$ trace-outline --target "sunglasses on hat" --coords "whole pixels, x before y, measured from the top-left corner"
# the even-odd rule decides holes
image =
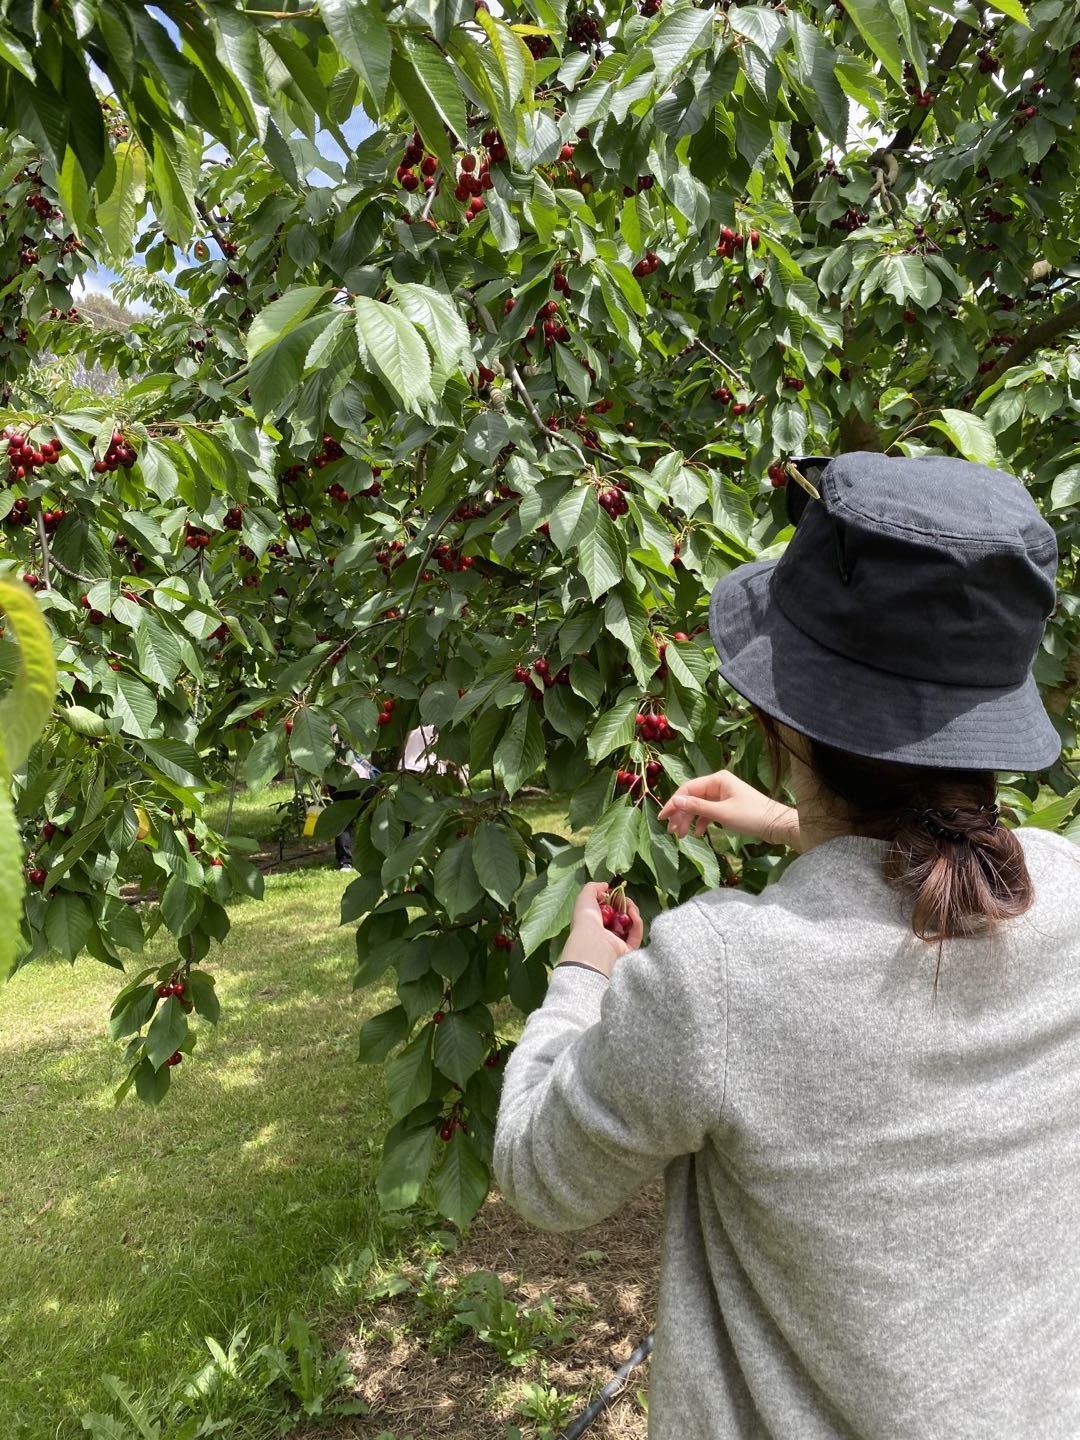
[[[818,456],[795,456],[784,462],[784,468],[788,476],[788,483],[785,488],[785,501],[788,520],[792,526],[797,526],[804,511],[812,499],[819,499],[821,478],[832,457]]]

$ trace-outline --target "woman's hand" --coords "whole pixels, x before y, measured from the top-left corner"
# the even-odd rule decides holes
[[[626,942],[604,927],[600,906],[608,902],[609,886],[606,882],[590,882],[583,887],[575,903],[570,933],[559,961],[572,961],[590,966],[610,977],[618,958],[641,945],[643,934],[642,920],[636,905],[626,896],[625,909],[631,918],[631,928]]]
[[[765,795],[726,769],[710,775],[696,778],[679,787],[658,813],[658,820],[667,821],[669,833],[683,839],[693,826],[696,837],[703,836],[709,823],[714,823],[747,838],[799,848],[799,823],[797,810]]]

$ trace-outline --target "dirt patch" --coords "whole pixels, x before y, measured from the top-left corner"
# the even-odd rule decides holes
[[[351,1332],[337,1340],[350,1352],[358,1395],[372,1407],[371,1416],[318,1430],[318,1440],[371,1437],[390,1430],[399,1440],[502,1440],[507,1423],[519,1424],[525,1437],[536,1433],[533,1423],[513,1413],[525,1382],[534,1381],[580,1397],[570,1413],[575,1418],[654,1327],[663,1193],[660,1180],[645,1188],[623,1212],[600,1225],[571,1235],[550,1235],[531,1228],[493,1192],[479,1212],[461,1249],[439,1261],[439,1281],[449,1284],[479,1270],[497,1273],[514,1302],[528,1305],[547,1295],[559,1316],[578,1313],[571,1341],[545,1346],[524,1366],[505,1365],[489,1346],[470,1335],[455,1342],[449,1353],[435,1352],[416,1317],[415,1302],[409,1293],[370,1305]],[[648,1361],[631,1373],[621,1396],[587,1431],[588,1440],[646,1440],[646,1418],[634,1394],[648,1389]]]

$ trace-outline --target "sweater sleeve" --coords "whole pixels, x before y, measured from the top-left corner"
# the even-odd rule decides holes
[[[554,969],[543,1005],[531,1015],[506,1069],[494,1143],[494,1171],[501,1192],[514,1209],[542,1230],[565,1231],[586,1228],[612,1214],[645,1182],[678,1156],[700,1150],[708,1131],[720,1122],[726,1067],[726,977],[721,941],[695,901],[654,920],[649,945],[619,958],[611,979],[575,965]]]

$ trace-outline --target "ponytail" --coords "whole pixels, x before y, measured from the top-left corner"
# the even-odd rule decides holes
[[[845,804],[850,824],[860,833],[890,841],[882,866],[885,879],[913,899],[912,928],[918,938],[940,944],[946,939],[989,933],[1000,923],[1024,914],[1033,903],[1034,893],[1022,846],[1013,832],[999,822],[993,771],[930,768],[856,755],[807,737],[808,764],[823,790]],[[784,743],[774,718],[753,707],[763,732],[776,792],[781,784]]]

